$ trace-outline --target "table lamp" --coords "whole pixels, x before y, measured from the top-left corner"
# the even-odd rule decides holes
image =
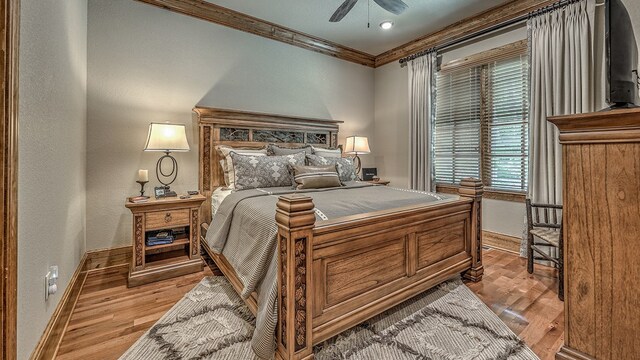
[[[344,154],[350,154],[355,155],[354,162],[356,163],[357,173],[360,174],[361,170],[361,161],[358,154],[367,154],[371,153],[367,137],[359,136],[351,136],[346,138],[346,142],[344,150]]]
[[[150,123],[148,136],[144,151],[160,151],[166,153],[157,160],[156,168],[156,176],[159,182],[165,187],[164,196],[167,197],[176,196],[176,193],[170,190],[170,185],[176,180],[178,173],[178,164],[175,158],[171,156],[171,152],[188,152],[190,149],[186,136],[186,130],[185,125],[181,124],[157,123]],[[172,166],[170,172],[163,171],[162,164],[165,159],[170,160]]]

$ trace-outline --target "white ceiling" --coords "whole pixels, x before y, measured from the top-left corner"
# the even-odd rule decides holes
[[[377,55],[395,47],[496,6],[507,2],[510,0],[403,0],[409,7],[402,15],[394,15],[382,9],[372,0],[359,0],[349,14],[340,23],[331,23],[327,20],[344,0],[206,0],[212,3],[249,15],[347,46],[373,55]],[[386,20],[392,20],[396,25],[390,30],[383,30],[377,25]],[[367,28],[367,11],[368,1],[370,10],[371,27]]]

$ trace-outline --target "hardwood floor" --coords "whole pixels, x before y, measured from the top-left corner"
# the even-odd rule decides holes
[[[524,340],[529,347],[543,360],[555,358],[555,354],[564,342],[564,304],[558,299],[557,292],[558,287],[556,269],[536,265],[534,274],[528,274],[526,270],[526,259],[521,258],[514,254],[492,249],[483,251],[483,262],[485,269],[483,280],[478,283],[466,283],[470,288],[505,322],[514,333]]]
[[[166,280],[129,289],[126,284],[128,266],[118,266],[90,273],[87,278],[61,343],[56,359],[98,359],[103,360],[116,359],[127,349],[168,310],[204,277],[220,273],[205,266],[204,272]],[[526,271],[525,260],[513,254],[496,250],[484,250],[485,276],[483,282],[467,284],[491,309],[543,359],[552,359],[563,340],[563,304],[557,299],[555,270],[538,266],[534,275],[529,275]]]
[[[132,288],[127,288],[128,264],[90,273],[87,277],[57,354],[57,359],[98,359],[102,360],[117,359],[147,330],[204,277],[212,275],[212,271],[208,267],[202,272],[157,282]]]

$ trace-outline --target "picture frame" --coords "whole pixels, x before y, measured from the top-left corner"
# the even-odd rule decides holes
[[[165,187],[163,186],[159,186],[161,187],[154,187],[154,194],[156,198],[160,198],[165,196]]]
[[[370,181],[374,180],[375,177],[377,177],[377,168],[363,168],[362,171],[362,177],[363,181]]]

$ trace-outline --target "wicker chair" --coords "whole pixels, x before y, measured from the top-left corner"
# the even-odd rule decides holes
[[[534,270],[534,260],[543,260],[553,262],[558,270],[558,278],[559,282],[558,295],[560,300],[564,301],[564,272],[563,249],[562,218],[562,206],[551,204],[533,204],[530,199],[526,199],[527,223],[527,270],[531,275]],[[550,256],[548,253],[551,248],[557,249],[557,257]]]

